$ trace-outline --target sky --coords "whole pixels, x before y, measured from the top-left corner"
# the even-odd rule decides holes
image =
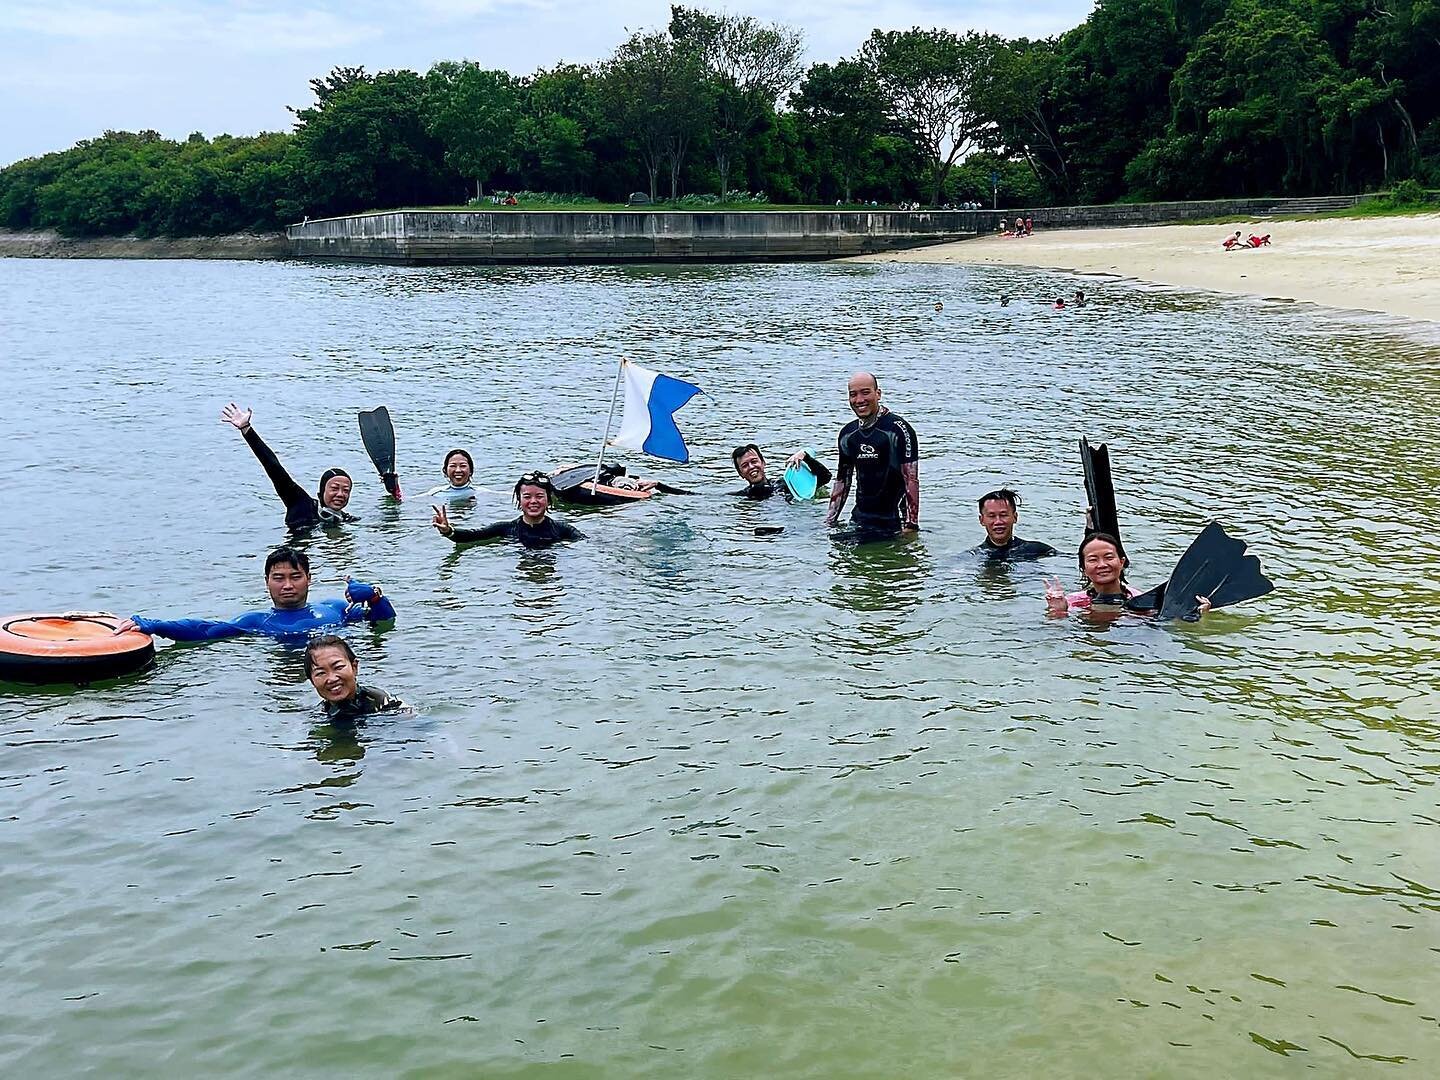
[[[424,73],[437,60],[470,60],[521,75],[562,61],[589,62],[605,58],[631,30],[663,27],[669,19],[669,0],[409,0],[143,0],[0,0],[0,165],[59,149],[110,130],[156,130],[168,138],[183,138],[193,132],[242,135],[291,128],[287,107],[311,103],[308,81],[338,66],[363,66],[370,72],[404,67]],[[693,5],[785,22],[803,29],[811,62],[852,54],[873,28],[944,27],[1037,37],[1058,33],[1084,21],[1094,0],[903,0],[883,6],[852,0],[733,0],[708,4],[691,0]]]

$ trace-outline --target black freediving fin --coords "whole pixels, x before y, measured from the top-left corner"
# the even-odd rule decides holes
[[[396,443],[394,429],[388,410],[384,405],[371,410],[360,412],[358,419],[362,441],[388,492],[398,500],[403,500],[396,470]]]
[[[1080,450],[1090,517],[1086,528],[1087,535],[1096,532],[1107,533],[1120,540],[1117,508],[1107,446],[1103,443],[1092,447],[1084,437],[1080,440]],[[1121,555],[1125,554],[1121,543]]]
[[[1247,543],[1229,536],[1218,522],[1211,521],[1191,544],[1177,564],[1162,592],[1158,608],[1159,618],[1193,619],[1198,611],[1197,596],[1207,596],[1213,610],[1265,595],[1274,590],[1274,585],[1264,574],[1258,557],[1246,554]]]

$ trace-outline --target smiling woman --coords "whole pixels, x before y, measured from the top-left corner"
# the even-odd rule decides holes
[[[314,639],[307,645],[304,656],[305,674],[324,703],[326,717],[332,722],[352,722],[366,716],[401,710],[405,705],[381,689],[362,687],[358,682],[359,662],[352,648],[344,639],[334,635],[324,635]]]

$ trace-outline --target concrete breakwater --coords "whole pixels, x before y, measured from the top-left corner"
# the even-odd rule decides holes
[[[307,221],[287,229],[292,254],[299,257],[406,263],[710,262],[820,260],[895,250],[970,238],[989,228],[997,215],[976,211],[904,211],[876,210],[669,211],[635,210],[604,212],[546,211],[391,211]]]

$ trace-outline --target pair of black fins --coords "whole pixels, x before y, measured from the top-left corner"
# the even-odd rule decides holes
[[[396,442],[394,428],[388,409],[383,405],[374,409],[360,412],[358,419],[362,441],[381,478],[386,490],[398,501],[403,501],[403,495],[401,491],[396,470]]]
[[[1264,596],[1274,590],[1274,585],[1264,574],[1258,557],[1246,554],[1247,543],[1229,536],[1218,522],[1211,521],[1189,546],[1165,583],[1126,601],[1127,610],[1156,612],[1161,619],[1177,618],[1191,620],[1198,618],[1198,596],[1207,596],[1213,609]],[[1121,540],[1108,449],[1104,443],[1093,447],[1082,437],[1080,447],[1090,514],[1086,535],[1101,531]]]

